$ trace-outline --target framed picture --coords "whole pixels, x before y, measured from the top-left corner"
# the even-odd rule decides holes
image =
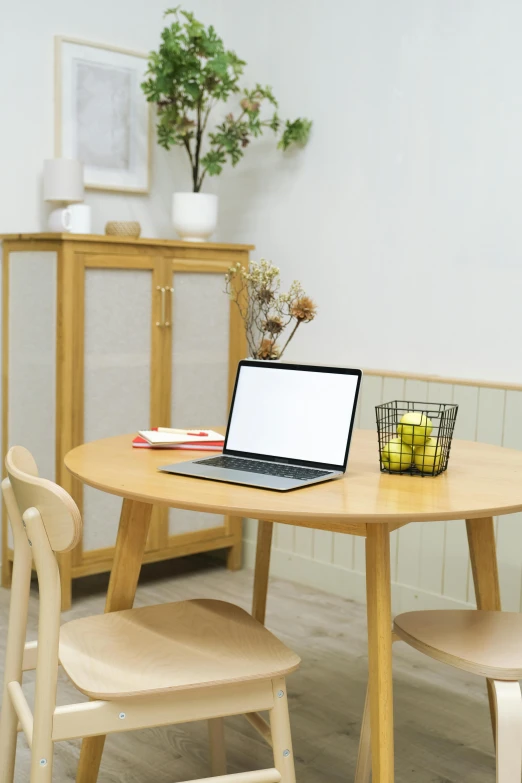
[[[148,193],[150,184],[151,129],[151,110],[141,89],[147,66],[147,55],[71,38],[55,37],[55,156],[79,159],[84,163],[85,187],[89,189]]]

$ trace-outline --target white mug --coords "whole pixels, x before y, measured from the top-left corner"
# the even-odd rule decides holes
[[[91,233],[91,206],[83,204],[74,204],[64,208],[57,209],[52,211],[49,217],[49,227],[51,231],[62,233],[88,234]]]

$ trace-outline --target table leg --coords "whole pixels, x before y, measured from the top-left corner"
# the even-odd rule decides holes
[[[394,777],[392,659],[391,579],[390,570],[390,534],[388,524],[368,524],[366,540],[366,569],[369,671],[369,688],[373,781],[377,783],[393,783]]]
[[[124,499],[120,519],[115,552],[106,601],[105,612],[115,611],[132,608],[140,572],[148,534],[153,506],[147,503]],[[80,783],[95,783],[97,779],[106,736],[97,736],[83,739],[76,781]]]
[[[494,610],[501,611],[501,603],[493,517],[476,519],[467,520],[466,525],[477,605],[478,609],[490,611]],[[487,680],[488,697],[494,738],[496,737],[496,702],[493,681]]]
[[[273,532],[273,523],[259,520],[258,525],[255,569],[252,612],[253,617],[261,623],[265,623],[266,606],[270,563],[271,548]]]

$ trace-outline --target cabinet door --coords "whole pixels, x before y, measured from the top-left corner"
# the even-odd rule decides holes
[[[6,431],[3,435],[5,453],[11,445],[22,445],[29,449],[36,459],[41,476],[55,480],[56,443],[55,434],[56,410],[56,376],[57,252],[13,252],[9,253],[9,266],[5,280],[7,288],[5,301],[8,305],[4,317],[8,335],[7,354],[4,358],[8,377]],[[13,546],[10,526],[8,535],[9,547]]]
[[[53,252],[11,252],[9,257],[8,360],[8,398],[7,437],[8,445],[23,445],[31,451],[37,462],[41,475],[53,480],[55,476],[56,365],[56,326],[57,254]]]
[[[131,449],[131,433],[149,425],[151,408],[151,379],[153,335],[153,311],[157,297],[154,259],[129,259],[128,265],[135,264],[136,268],[109,268],[112,259],[90,256],[85,258],[84,373],[84,442],[129,432],[129,449]],[[83,550],[98,550],[115,545],[121,507],[121,499],[85,486],[83,503],[84,523]]]
[[[174,272],[172,279],[172,356],[171,427],[213,427],[226,425],[228,412],[229,350],[229,322],[230,302],[224,291],[224,273]],[[223,517],[210,514],[171,509],[169,513],[169,535],[201,530],[223,525]],[[191,459],[191,452],[187,451],[187,459]]]

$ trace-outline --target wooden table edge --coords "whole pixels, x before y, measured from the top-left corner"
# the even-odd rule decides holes
[[[258,509],[253,506],[234,506],[205,503],[200,503],[194,498],[189,501],[165,500],[142,493],[134,492],[127,488],[119,490],[99,482],[88,479],[68,465],[67,454],[64,460],[67,470],[82,483],[109,494],[119,497],[160,506],[212,513],[246,517],[267,521],[284,523],[298,526],[313,527],[317,519],[317,529],[328,529],[325,525],[332,524],[337,530],[345,524],[352,525],[381,524],[385,523],[405,525],[410,523],[452,521],[508,515],[522,511],[522,503],[509,506],[493,507],[470,510],[464,509],[448,512],[421,512],[413,514],[398,513],[372,514],[357,516],[325,513],[324,517],[319,518],[306,513],[296,513],[285,514]],[[195,483],[207,480],[194,478]],[[255,488],[255,492],[263,491]],[[270,490],[265,491],[272,494]]]

